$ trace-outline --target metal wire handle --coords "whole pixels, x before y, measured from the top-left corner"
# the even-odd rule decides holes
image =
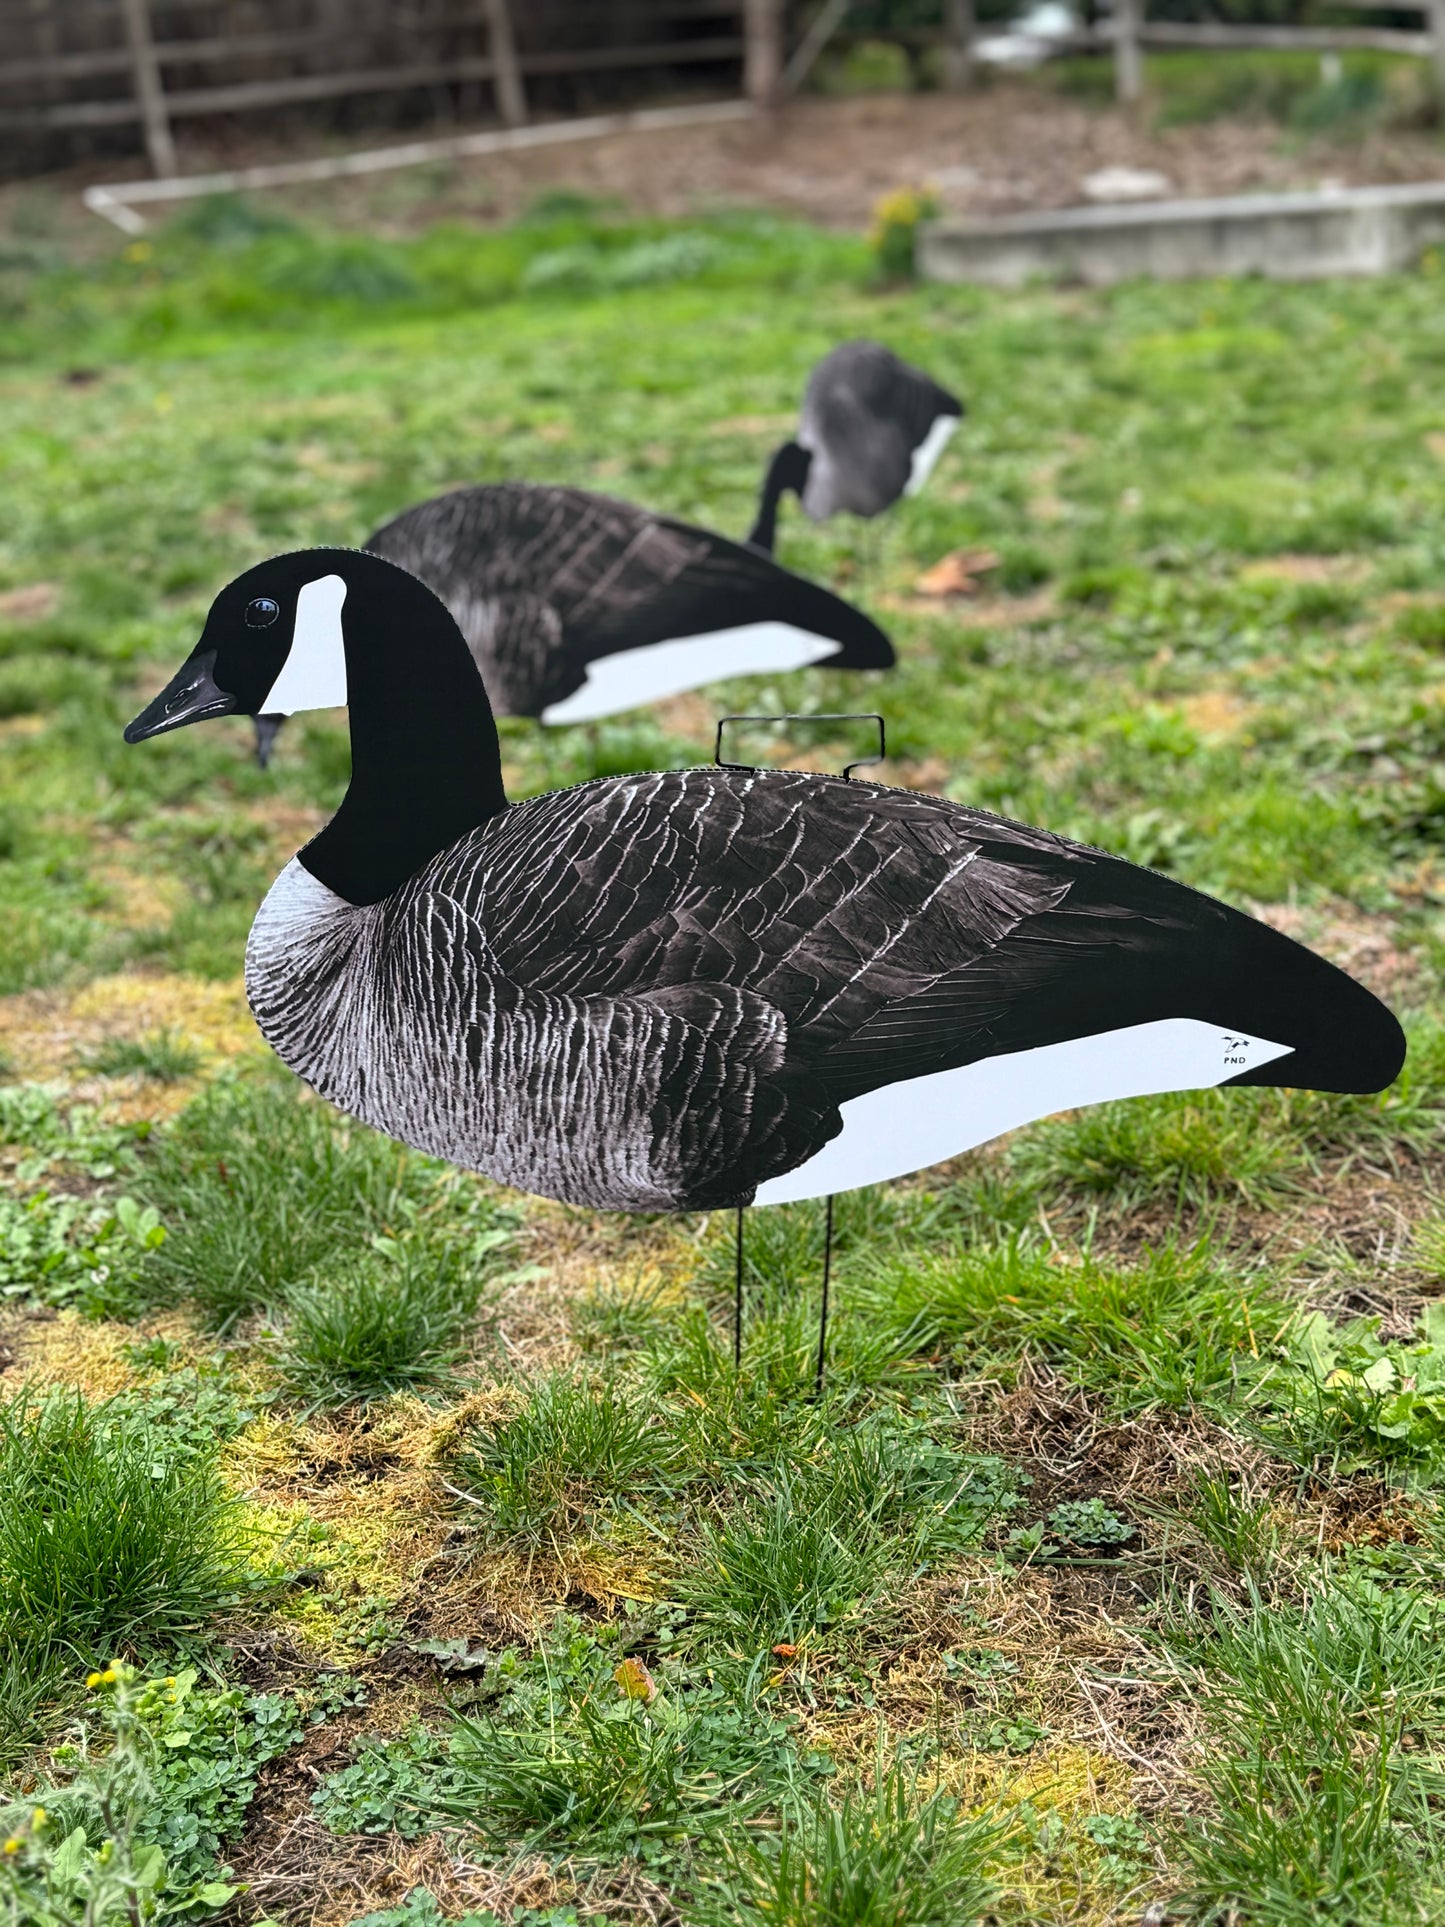
[[[717,726],[714,757],[715,766],[747,770],[756,766],[728,761],[723,758],[723,732],[728,724],[780,724],[792,722],[816,723],[839,722],[875,722],[878,730],[878,751],[876,755],[856,759],[845,766],[842,772],[844,779],[851,779],[854,771],[878,765],[886,759],[886,729],[884,717],[876,712],[818,712],[809,714],[793,713],[768,715],[750,714],[733,714],[720,717]]]

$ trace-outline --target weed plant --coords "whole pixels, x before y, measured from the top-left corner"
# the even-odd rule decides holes
[[[252,1696],[239,1689],[198,1691],[196,1669],[150,1680],[118,1661],[88,1676],[99,1701],[106,1744],[96,1747],[89,1722],[78,1724],[75,1737],[54,1749],[53,1760],[64,1776],[36,1789],[27,1801],[0,1811],[0,1832],[9,1838],[0,1862],[0,1896],[11,1920],[32,1927],[129,1927],[139,1921],[207,1918],[226,1905],[239,1890],[217,1858],[224,1842],[236,1832],[254,1795],[259,1769],[300,1739],[301,1723],[294,1703],[278,1696]]]
[[[1335,1478],[1373,1469],[1415,1485],[1429,1485],[1445,1479],[1445,1307],[1433,1302],[1425,1307],[1414,1340],[1385,1342],[1378,1337],[1376,1320],[1364,1319],[1340,1327],[1320,1313],[1301,1314],[1292,1321],[1282,1358],[1252,1376],[1253,1422],[1260,1436],[1282,1457],[1319,1475]]]
[[[448,1752],[453,1777],[436,1810],[477,1827],[493,1847],[570,1849],[610,1859],[632,1854],[655,1866],[687,1866],[720,1826],[746,1824],[776,1790],[776,1775],[799,1770],[786,1745],[788,1725],[705,1671],[670,1663],[654,1676],[607,1628],[594,1632],[559,1618],[540,1654],[527,1661],[511,1653],[498,1670],[504,1695],[482,1716],[458,1716]]]
[[[0,1195],[0,1299],[75,1307],[91,1315],[126,1315],[145,1300],[149,1256],[163,1245],[166,1233],[153,1207],[143,1207],[127,1196],[106,1203],[51,1194],[43,1188],[22,1197]]]

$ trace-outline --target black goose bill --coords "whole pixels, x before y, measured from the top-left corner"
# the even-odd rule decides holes
[[[186,661],[167,685],[124,730],[126,744],[136,744],[194,722],[235,713],[238,705],[234,696],[218,687],[214,677],[217,651],[213,649],[198,651]]]

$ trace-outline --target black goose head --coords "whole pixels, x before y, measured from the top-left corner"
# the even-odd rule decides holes
[[[341,614],[363,555],[356,551],[311,550],[275,557],[239,575],[216,596],[195,649],[163,690],[125,730],[125,741],[133,744],[197,721],[230,714],[285,716],[303,708],[339,706],[347,701],[346,660]]]
[[[352,781],[337,815],[301,856],[322,881],[353,903],[377,902],[416,872],[427,859],[506,805],[495,725],[479,672],[450,612],[426,585],[397,564],[360,550],[317,549],[278,556],[239,575],[215,598],[199,642],[170,682],[124,731],[133,744],[213,716],[285,717],[307,708],[349,707]]]

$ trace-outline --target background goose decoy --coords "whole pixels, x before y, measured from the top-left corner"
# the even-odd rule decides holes
[[[727,677],[787,671],[809,664],[845,669],[884,669],[896,661],[889,640],[872,620],[842,599],[739,543],[622,501],[572,488],[509,483],[459,489],[417,505],[376,530],[363,546],[420,576],[445,602],[472,651],[496,714],[535,717],[548,724],[589,722]],[[258,761],[264,766],[282,718],[267,714],[256,719]]]
[[[1044,832],[935,798],[857,780],[713,767],[608,779],[509,805],[487,694],[451,614],[423,583],[374,554],[325,549],[284,556],[249,570],[219,594],[192,657],[125,732],[132,743],[207,717],[350,703],[352,781],[334,819],[284,868],[257,915],[247,948],[247,990],[260,1029],[282,1059],[334,1104],[398,1139],[523,1189],[588,1207],[668,1211],[804,1198],[899,1175],[1061,1107],[1152,1091],[1237,1083],[1373,1092],[1397,1074],[1405,1048],[1395,1017],[1349,976],[1277,932],[1172,880]]]
[[[878,343],[861,340],[841,344],[815,366],[807,383],[796,440],[783,444],[770,459],[749,543],[770,554],[775,546],[777,514],[783,492],[795,492],[810,520],[823,521],[844,510],[868,519],[880,514],[903,496],[922,489],[964,412],[962,401]]]

